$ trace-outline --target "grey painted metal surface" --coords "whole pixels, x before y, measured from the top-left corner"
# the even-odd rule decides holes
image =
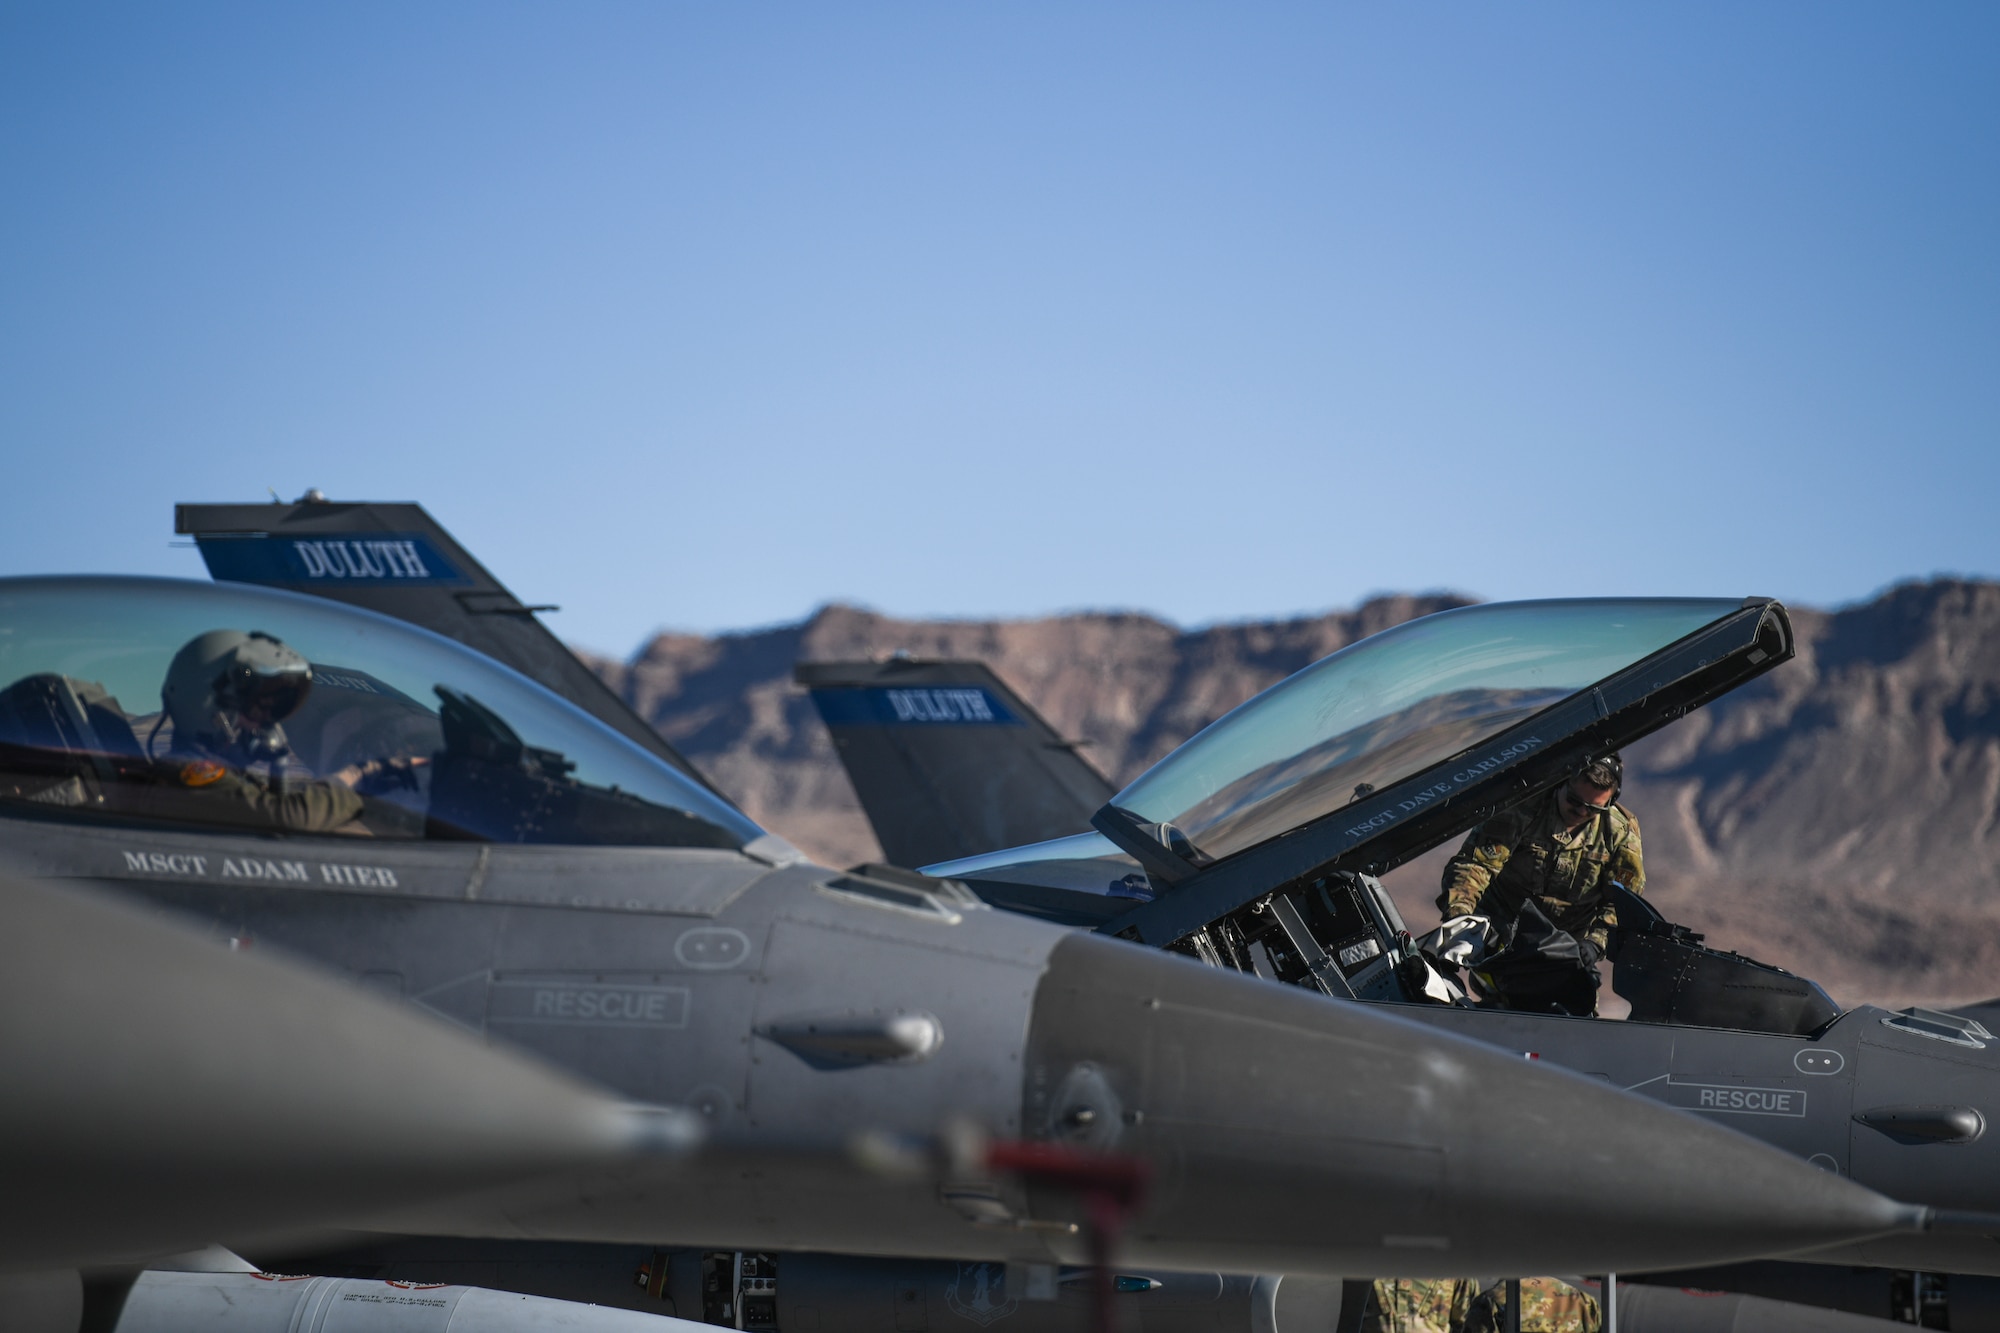
[[[1396,1006],[1413,1019],[1557,1064],[1742,1130],[1833,1173],[1942,1208],[1989,1211],[2000,1198],[2000,1142],[1985,1134],[1959,1142],[1900,1135],[1866,1122],[1872,1110],[1920,1102],[1939,1109],[2000,1106],[2000,1041],[1963,1046],[1919,1034],[1887,1011],[1867,1006],[1848,1012],[1814,1038],[1433,1006]],[[2000,1240],[1975,1229],[1850,1244],[1815,1256],[1825,1262],[2000,1275]]]
[[[1078,1080],[1069,1093],[1031,1100],[1051,1133],[1121,1147],[1143,1143],[1177,1162],[1154,1215],[1135,1226],[1135,1242],[1174,1258],[1178,1235],[1201,1235],[1212,1248],[1244,1244],[1223,1267],[1329,1272],[1526,1271],[1533,1267],[1479,1219],[1506,1217],[1544,1242],[1589,1246],[1588,1233],[1616,1230],[1628,1206],[1658,1220],[1676,1217],[1720,1243],[1766,1245],[1775,1253],[1805,1247],[1826,1187],[1846,1184],[1830,1173],[1769,1175],[1766,1153],[1739,1154],[1751,1141],[1729,1132],[1703,1144],[1664,1145],[1677,1131],[1629,1114],[1629,1103],[1598,1080],[1572,1076],[1560,1089],[1507,1091],[1507,1072],[1535,1064],[1487,1047],[1483,1059],[1415,1078],[1376,1040],[1402,1041],[1402,1035],[1345,1029],[1341,1019],[1370,1009],[1190,963],[1186,970],[1203,982],[1121,1015],[1123,997],[1145,986],[1135,968],[1145,954],[1078,934],[1058,948],[1038,1005],[1038,1030],[1049,1032],[1030,1057],[1051,1094],[1086,1062],[1103,1074],[1101,1090]],[[1748,1194],[1783,1193],[1792,1216],[1766,1210],[1757,1220],[1705,1213],[1694,1197],[1711,1178],[1724,1197],[1733,1183]],[[1479,1140],[1496,1133],[1514,1142],[1506,1181],[1484,1175]],[[1593,1129],[1584,1137],[1540,1130],[1550,1093]],[[1446,1088],[1459,1078],[1490,1091],[1463,1121]],[[1356,1214],[1317,1208],[1313,1199],[1368,1196],[1374,1204]],[[1646,1180],[1669,1161],[1693,1194]],[[1064,1102],[1099,1103],[1086,1128],[1076,1128]],[[1352,1256],[1332,1270],[1312,1261],[1315,1250]],[[1097,1053],[1116,1043],[1133,1054],[1115,1063]],[[1588,1269],[1631,1267],[1608,1252]],[[1575,1188],[1578,1169],[1600,1178],[1593,1188]],[[1295,1099],[1272,1095],[1288,1087],[1311,1092]]]
[[[0,1227],[0,1269],[110,1262],[200,1245],[225,1229],[239,1235],[339,1221],[411,1199],[647,1157],[692,1145],[698,1131],[686,1112],[640,1111],[381,999],[258,954],[227,950],[178,927],[75,890],[62,891],[0,879]]]
[[[547,1192],[525,1187],[381,1214],[377,1225],[449,1233],[850,1250],[988,1260],[1077,1261],[1081,1246],[1058,1229],[1077,1220],[1073,1203],[994,1183],[997,1208],[1032,1227],[980,1225],[940,1195],[936,1182],[890,1180],[857,1167],[848,1146],[856,1130],[920,1138],[963,1116],[1002,1136],[1052,1134],[1050,1097],[1087,1063],[1119,1099],[1114,1141],[1156,1163],[1161,1189],[1131,1241],[1134,1261],[1332,1273],[1451,1266],[1610,1266],[1640,1259],[1685,1264],[1809,1245],[1908,1224],[1888,1205],[1723,1132],[1371,1009],[1334,1004],[1128,945],[961,903],[921,912],[832,887],[841,877],[812,866],[770,869],[711,916],[549,906],[318,885],[277,888],[232,882],[220,868],[231,857],[269,855],[274,840],[212,836],[199,868],[184,849],[128,861],[125,846],[87,852],[91,882],[115,884],[205,922],[220,936],[307,955],[634,1098],[695,1107],[710,1125],[711,1148],[673,1172],[626,1174]],[[830,1013],[934,1018],[943,1038],[928,1056],[823,1069],[761,1033]],[[1610,1118],[1632,1136],[1632,1152],[1582,1167],[1612,1206],[1592,1229],[1540,1231],[1551,1116],[1579,1133]],[[1323,1201],[1385,1191],[1423,1205],[1393,1228],[1342,1230]],[[349,840],[286,838],[293,858],[367,867],[378,850]],[[9,821],[9,843],[35,842],[47,870],[67,829],[56,821]],[[426,853],[464,875],[465,847],[401,847],[399,867],[421,880]],[[670,879],[685,851],[656,849],[657,874]],[[1660,1150],[1699,1166],[1653,1171]],[[492,847],[494,874],[523,849]],[[1573,1164],[1562,1189],[1583,1188]]]

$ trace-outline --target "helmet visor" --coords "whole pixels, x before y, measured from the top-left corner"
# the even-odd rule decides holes
[[[280,722],[296,713],[311,691],[312,681],[310,669],[302,664],[273,670],[261,670],[245,665],[237,665],[229,674],[224,701],[242,715],[268,725]]]

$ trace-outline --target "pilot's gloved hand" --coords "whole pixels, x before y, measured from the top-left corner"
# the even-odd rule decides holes
[[[1601,946],[1586,938],[1579,938],[1577,942],[1579,951],[1579,961],[1584,970],[1595,974],[1597,966],[1604,956]]]
[[[1489,918],[1479,914],[1465,914],[1449,919],[1417,941],[1418,948],[1449,967],[1474,966],[1483,960],[1494,944],[1496,933]]]
[[[389,789],[398,787],[415,789],[418,785],[415,769],[431,762],[426,756],[403,756],[392,758],[380,758],[350,765],[329,775],[331,780],[369,795],[378,795]]]

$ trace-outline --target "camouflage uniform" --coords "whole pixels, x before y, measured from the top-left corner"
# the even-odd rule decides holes
[[[1521,1278],[1521,1333],[1601,1333],[1602,1313],[1597,1299],[1555,1278]],[[1459,1333],[1498,1333],[1506,1327],[1506,1284],[1500,1283],[1482,1292],[1471,1301],[1467,1317]]]
[[[205,754],[176,754],[157,762],[161,784],[182,793],[184,800],[197,800],[199,804],[184,804],[202,820],[260,828],[309,833],[334,831],[353,821],[363,811],[363,798],[344,785],[327,781],[308,781],[279,784]]]
[[[1531,896],[1554,925],[1603,951],[1617,916],[1599,892],[1607,881],[1616,881],[1634,893],[1642,893],[1645,879],[1638,820],[1623,807],[1614,805],[1608,814],[1594,815],[1574,834],[1567,833],[1553,791],[1539,802],[1503,813],[1475,828],[1446,866],[1438,905],[1446,918],[1479,911],[1502,925],[1513,921]]]
[[[1373,1298],[1360,1324],[1362,1333],[1461,1333],[1473,1299],[1478,1291],[1478,1283],[1468,1279],[1379,1279],[1373,1283]]]

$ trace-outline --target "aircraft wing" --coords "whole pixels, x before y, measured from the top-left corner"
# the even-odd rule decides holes
[[[898,658],[882,662],[808,662],[797,665],[794,678],[809,690],[888,861],[910,868],[1088,831],[1091,816],[1113,796],[1113,786],[991,669],[979,662]]]

